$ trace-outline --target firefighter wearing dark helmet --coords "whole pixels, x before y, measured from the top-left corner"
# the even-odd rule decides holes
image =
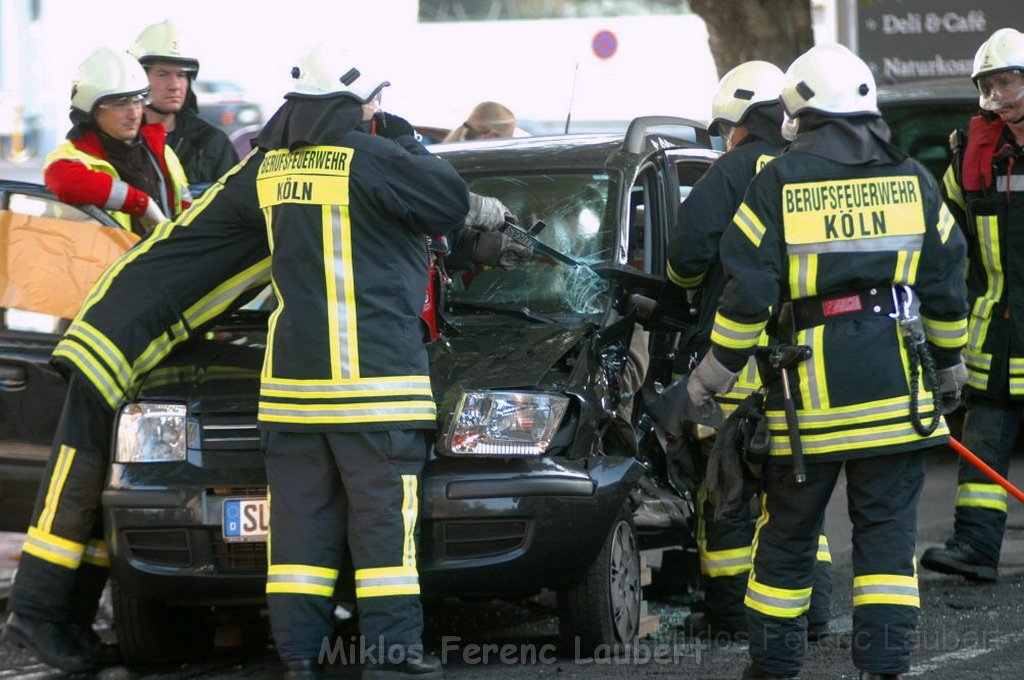
[[[228,137],[223,131],[200,118],[196,96],[192,87],[200,67],[197,48],[173,22],[166,20],[149,26],[141,32],[128,51],[144,68],[150,83],[150,98],[145,111],[147,123],[161,123],[167,130],[167,143],[179,157],[190,183],[207,183],[216,180],[238,162],[238,156]]]
[[[781,70],[769,62],[754,60],[737,65],[721,78],[712,103],[712,120],[708,130],[725,140],[726,151],[697,183],[679,209],[678,227],[669,245],[668,279],[676,286],[672,293],[681,301],[684,295],[699,294],[700,310],[696,333],[681,353],[688,365],[700,359],[708,349],[717,303],[725,287],[725,274],[719,261],[719,243],[749,183],[760,168],[783,151],[787,143],[779,130],[784,114],[779,96],[785,76]],[[698,490],[698,518],[697,539],[705,600],[704,611],[695,611],[684,620],[684,628],[690,636],[745,636],[747,628],[743,601],[751,560],[754,525],[749,500],[758,491],[752,480],[745,480],[736,510],[716,512],[703,481]],[[813,640],[826,636],[830,606],[829,549],[823,534],[818,557],[819,564],[808,622],[808,637]],[[716,398],[727,416],[760,387],[755,363],[752,358],[731,391]]]
[[[721,243],[721,258],[729,279],[712,330],[712,348],[688,381],[694,402],[728,390],[746,363],[774,309],[784,307],[779,317],[779,341],[810,346],[812,355],[787,369],[796,427],[788,428],[780,379],[766,386],[771,455],[764,472],[763,516],[755,535],[753,561],[746,596],[752,663],[744,670],[743,678],[796,678],[803,662],[805,614],[809,606],[818,541],[826,506],[840,472],[844,467],[853,533],[853,661],[864,678],[894,678],[906,671],[920,606],[915,568],[916,508],[923,480],[922,449],[946,442],[949,433],[938,412],[955,405],[966,374],[959,352],[966,340],[965,243],[928,170],[889,144],[888,129],[878,113],[874,80],[868,67],[844,46],[828,45],[811,48],[788,68],[781,96],[796,132],[788,151],[766,165],[754,179]],[[793,442],[800,442],[807,465],[802,484],[794,473]],[[923,377],[913,361],[933,359],[938,369]],[[911,321],[911,294],[919,303],[920,321]]]
[[[969,373],[967,406],[962,434],[965,445],[1003,476],[1007,475],[1014,444],[1020,432],[1024,390],[1024,312],[1020,300],[1022,261],[1014,242],[1024,223],[1024,33],[1005,27],[992,34],[976,52],[972,78],[979,91],[981,114],[971,119],[965,140],[954,133],[954,160],[942,179],[948,204],[967,234],[969,251],[968,290],[972,308],[965,358]],[[976,581],[995,581],[1007,516],[1007,492],[965,461],[961,461],[955,504],[954,534],[943,547],[928,548],[921,557],[923,568],[960,575]]]

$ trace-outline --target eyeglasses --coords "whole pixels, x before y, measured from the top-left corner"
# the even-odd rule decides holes
[[[1001,92],[1015,92],[1024,86],[1024,75],[1018,70],[1009,70],[979,77],[976,82],[979,92],[986,97],[990,97],[995,89]]]
[[[112,110],[123,111],[131,109],[141,108],[151,103],[150,96],[141,94],[128,97],[124,97],[107,100],[99,104],[98,107],[105,110]]]

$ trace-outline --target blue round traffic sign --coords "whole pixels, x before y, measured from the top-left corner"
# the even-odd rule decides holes
[[[602,30],[595,34],[592,40],[592,49],[595,55],[602,59],[607,59],[613,56],[617,50],[618,42],[616,35],[612,31],[606,30]]]

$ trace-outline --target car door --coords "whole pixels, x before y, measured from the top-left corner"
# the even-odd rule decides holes
[[[65,396],[66,382],[49,363],[49,357],[69,320],[17,308],[0,308],[0,531],[26,531]],[[71,222],[116,226],[103,211],[90,207],[78,208],[60,202],[42,187],[28,184],[5,182],[0,184],[0,227],[10,222],[14,214],[61,219]],[[0,285],[10,268],[2,262],[8,255],[0,252]],[[61,286],[61,281],[52,281],[53,286]]]

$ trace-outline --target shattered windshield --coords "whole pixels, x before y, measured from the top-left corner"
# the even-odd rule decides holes
[[[606,172],[531,174],[519,172],[471,179],[469,183],[472,192],[499,198],[517,217],[522,228],[529,230],[540,220],[547,225],[534,235],[542,242],[560,251],[582,265],[592,265],[609,261],[613,257],[616,230],[615,177]],[[471,270],[448,271],[453,283],[447,297],[452,307],[485,306],[524,310],[529,313],[550,316],[599,314],[605,310],[607,284],[586,266],[572,267],[536,249],[531,260],[511,272],[495,267],[478,266]]]

